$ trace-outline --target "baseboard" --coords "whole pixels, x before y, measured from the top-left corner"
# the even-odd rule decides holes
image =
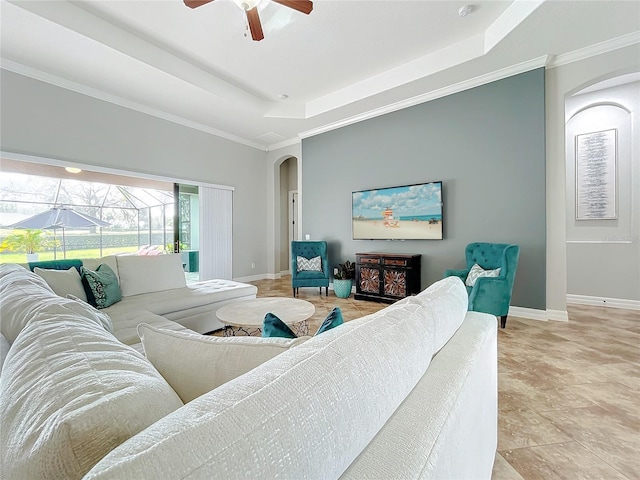
[[[582,305],[599,306],[632,310],[640,310],[640,301],[636,300],[619,299],[613,298],[579,295],[571,294],[567,294],[567,303],[570,304]]]
[[[561,321],[568,322],[568,312],[566,311],[554,310],[547,310],[547,313],[549,320],[556,321]]]
[[[245,283],[248,282],[261,280],[268,279],[276,279],[280,278],[279,274],[259,274],[255,275],[241,277],[233,278],[234,281]]]
[[[566,311],[552,310],[543,310],[514,306],[510,306],[508,314],[510,316],[540,321],[568,321],[568,315]]]

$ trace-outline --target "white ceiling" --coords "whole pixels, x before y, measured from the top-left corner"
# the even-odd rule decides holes
[[[266,0],[259,7],[266,39],[255,43],[246,33],[244,13],[229,0],[219,0],[192,10],[180,0],[98,0],[68,1],[0,0],[2,68],[16,72],[260,148],[279,146],[295,139],[543,65],[550,65],[640,42],[640,1],[491,0],[467,1],[399,0],[314,1],[314,10],[308,16]],[[462,19],[456,12],[465,4],[474,5],[473,12]]]

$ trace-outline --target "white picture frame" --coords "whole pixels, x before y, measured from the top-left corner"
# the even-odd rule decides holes
[[[617,128],[575,135],[576,220],[604,220],[617,219],[618,212],[617,203]]]

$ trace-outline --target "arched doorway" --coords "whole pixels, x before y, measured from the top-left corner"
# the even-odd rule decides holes
[[[290,268],[290,245],[292,240],[298,238],[298,174],[298,159],[292,156],[284,159],[280,164],[278,168],[279,178],[279,187],[276,191],[279,207],[276,213],[279,219],[279,225],[276,245],[279,255],[275,255],[279,262],[276,265],[276,271],[283,273],[288,273]]]

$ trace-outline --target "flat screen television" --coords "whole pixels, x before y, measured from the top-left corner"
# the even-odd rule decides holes
[[[390,240],[443,239],[443,218],[442,181],[358,191],[352,193],[352,234],[354,240]]]

